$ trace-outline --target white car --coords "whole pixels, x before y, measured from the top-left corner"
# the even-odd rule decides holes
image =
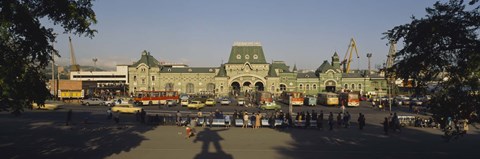
[[[245,99],[243,98],[238,98],[237,103],[238,106],[245,106]]]
[[[188,106],[189,102],[189,100],[187,99],[182,99],[180,103],[182,107],[183,106]]]
[[[229,99],[225,98],[220,101],[221,105],[229,105],[231,102]]]
[[[88,99],[85,99],[80,101],[82,105],[90,106],[91,105],[99,105],[101,106],[105,104],[105,101],[101,99],[97,98],[92,98]]]
[[[106,101],[103,103],[107,106],[112,107],[119,104],[129,104],[129,100],[128,99],[120,98],[119,99],[115,99]]]
[[[167,99],[166,104],[168,107],[172,106],[176,106],[177,105],[177,101],[175,100],[168,100]]]

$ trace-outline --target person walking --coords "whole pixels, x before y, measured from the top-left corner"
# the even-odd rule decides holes
[[[232,117],[232,125],[235,126],[236,126],[236,119],[238,119],[238,113],[236,109],[235,109],[233,114]]]
[[[359,129],[362,130],[363,130],[363,128],[365,125],[365,118],[362,113],[359,113],[359,116],[357,122],[358,120],[359,125]]]
[[[321,110],[317,120],[317,126],[318,128],[323,129],[323,123],[324,117],[323,110]]]
[[[388,135],[389,126],[389,122],[387,117],[385,117],[383,124],[382,122],[383,126],[383,127],[385,135]]]
[[[255,127],[256,129],[260,128],[261,124],[262,115],[260,114],[260,110],[256,115],[255,120],[256,118]]]
[[[247,112],[245,112],[243,116],[243,123],[242,128],[248,128],[249,117]]]
[[[255,129],[256,125],[256,114],[254,113],[253,112],[251,118],[250,116],[250,121],[251,123],[250,124],[252,125],[252,129]]]
[[[72,116],[73,113],[71,109],[69,109],[69,111],[67,113],[66,125],[69,126],[71,122]]]
[[[340,111],[337,116],[337,126],[339,129],[342,125],[343,117],[342,119],[342,114]]]
[[[334,120],[333,114],[331,111],[328,118],[329,130],[333,130]]]
[[[107,120],[108,120],[112,119],[113,116],[111,108],[108,108],[107,111]]]
[[[399,119],[396,113],[395,112],[392,118],[392,121],[394,129],[394,131],[397,131],[397,128],[399,132],[401,132],[401,128]]]
[[[176,117],[176,124],[177,126],[181,126],[181,116],[182,116],[180,112],[180,111],[177,110]]]
[[[115,114],[114,119],[115,123],[118,124],[120,120],[120,112],[117,110]]]
[[[214,115],[215,115],[214,112],[211,112],[209,116],[208,123],[209,121],[209,127],[211,128],[213,123]]]
[[[144,123],[145,123],[146,113],[146,112],[142,107],[140,114],[141,112],[140,116],[141,118],[141,122]]]
[[[224,115],[225,119],[225,128],[227,128],[227,130],[230,126],[231,121],[230,120],[230,116],[228,115]]]
[[[309,112],[310,111],[307,111],[305,119],[306,120],[305,124],[305,128],[311,127],[310,126],[311,116]]]

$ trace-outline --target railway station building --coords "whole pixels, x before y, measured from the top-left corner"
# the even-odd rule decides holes
[[[175,91],[188,94],[210,93],[218,96],[241,95],[246,92],[257,91],[267,91],[277,95],[284,91],[293,91],[302,92],[308,95],[315,95],[320,92],[335,92],[348,90],[363,94],[372,93],[386,93],[387,89],[386,79],[378,74],[371,74],[366,71],[354,71],[350,73],[343,73],[341,67],[339,56],[336,52],[330,57],[330,61],[326,60],[319,64],[319,66],[315,71],[307,72],[299,72],[294,64],[293,69],[283,61],[273,61],[269,64],[266,60],[262,45],[258,42],[235,42],[231,49],[228,61],[217,67],[189,67],[185,65],[181,66],[161,63],[147,51],[143,51],[139,60],[133,64],[128,66],[128,73],[129,89],[130,93],[137,91],[152,91],[159,90]]]

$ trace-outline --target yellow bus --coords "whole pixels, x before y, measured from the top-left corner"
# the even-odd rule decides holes
[[[324,93],[319,93],[317,97],[317,101],[319,105],[333,106],[337,106],[339,103],[339,99],[337,94],[336,93],[326,92],[322,92]]]

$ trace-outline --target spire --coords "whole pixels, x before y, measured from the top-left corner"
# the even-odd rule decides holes
[[[297,72],[297,68],[295,63],[294,65],[293,70],[293,72]]]
[[[278,77],[277,73],[276,73],[275,69],[271,64],[269,67],[268,77]]]

